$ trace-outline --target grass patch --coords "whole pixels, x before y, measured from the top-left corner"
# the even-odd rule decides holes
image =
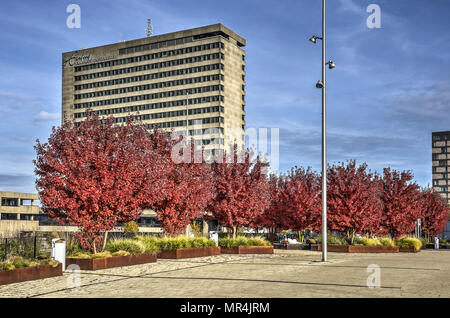
[[[226,248],[241,246],[271,246],[271,243],[265,239],[261,237],[258,237],[248,238],[244,236],[237,236],[235,239],[226,237],[222,238],[219,239],[219,246]]]

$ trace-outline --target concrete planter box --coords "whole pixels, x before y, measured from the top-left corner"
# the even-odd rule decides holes
[[[221,251],[221,247],[206,247],[202,248],[186,248],[171,250],[165,249],[167,250],[161,250],[158,254],[158,258],[163,259],[176,259],[193,258],[200,257],[215,256],[220,255]]]
[[[90,259],[76,258],[66,258],[66,268],[70,265],[74,264],[79,266],[81,270],[95,270],[126,266],[136,265],[148,263],[156,262],[157,260],[156,254],[142,254],[138,255],[118,256],[103,258]]]
[[[330,252],[355,253],[399,253],[399,247],[395,246],[391,247],[392,246],[354,246],[348,245],[350,246],[327,245],[327,250]],[[311,245],[311,251],[322,251],[322,245]]]
[[[274,248],[273,246],[239,246],[235,247],[231,247],[227,248],[223,247],[221,249],[221,253],[224,254],[273,254]]]
[[[62,276],[62,266],[61,262],[58,266],[54,267],[50,265],[39,266],[35,266],[22,268],[18,268],[13,270],[5,271],[0,271],[0,285],[22,282],[53,277]]]

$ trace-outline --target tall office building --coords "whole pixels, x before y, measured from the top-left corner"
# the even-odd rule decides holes
[[[446,131],[442,132],[432,132],[432,168],[433,188],[441,194],[448,204],[450,204],[450,180],[449,176],[450,172],[450,131]]]
[[[82,122],[85,118],[87,109],[91,109],[101,116],[114,116],[116,123],[124,123],[128,115],[138,116],[150,129],[158,125],[162,128],[188,131],[197,144],[203,144],[206,149],[222,149],[229,143],[244,144],[245,106],[245,39],[221,24],[213,25],[91,48],[62,53],[62,121]]]

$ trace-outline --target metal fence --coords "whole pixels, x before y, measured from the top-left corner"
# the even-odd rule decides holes
[[[45,258],[49,258],[51,254],[51,237],[43,235],[29,234],[24,233],[26,234],[21,234],[15,237],[0,238],[0,260],[3,261],[13,256],[20,256],[24,258],[30,259]]]

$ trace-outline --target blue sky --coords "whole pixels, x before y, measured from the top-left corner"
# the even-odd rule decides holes
[[[2,0],[0,6],[0,173],[0,190],[34,192],[34,145],[37,138],[46,142],[53,126],[60,124],[61,102],[61,52],[118,42],[122,33],[125,40],[145,37],[146,18],[152,18],[154,35],[221,22],[247,39],[247,87],[247,127],[280,127],[280,170],[284,171],[295,165],[311,166],[320,171],[321,141],[321,95],[315,84],[321,75],[320,61],[321,57],[320,45],[314,45],[307,40],[312,34],[321,34],[321,1],[317,0],[226,0],[187,0],[30,1],[16,1]],[[338,66],[327,73],[328,87],[328,162],[355,159],[359,162],[366,161],[371,169],[379,171],[386,166],[402,170],[411,169],[419,183],[424,186],[431,182],[431,131],[450,130],[450,40],[449,25],[450,1],[444,0],[328,0],[327,54]],[[81,6],[81,29],[66,28],[66,8],[71,2]],[[381,6],[381,29],[370,29],[366,27],[367,7],[371,2]]]

